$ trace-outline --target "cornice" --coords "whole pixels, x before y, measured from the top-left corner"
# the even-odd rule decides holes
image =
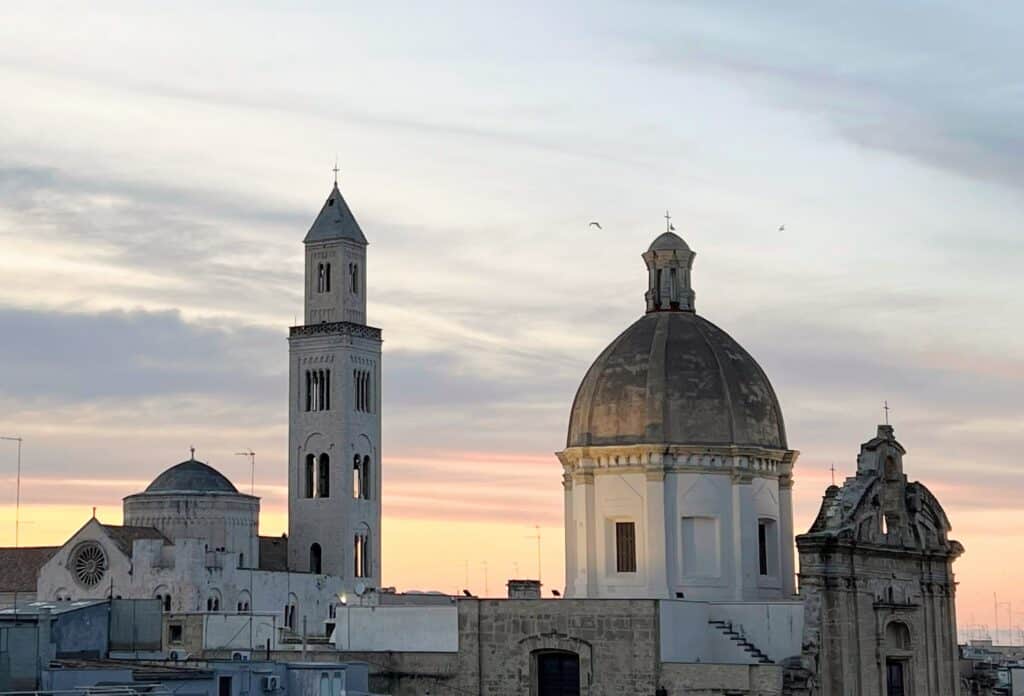
[[[799,453],[793,450],[781,450],[750,446],[716,446],[669,444],[642,444],[638,445],[586,446],[568,448],[556,454],[564,469],[574,474],[581,469],[597,474],[608,473],[644,473],[649,480],[659,480],[667,473],[685,472],[729,474],[741,481],[748,481],[753,477],[777,478],[783,486],[792,486],[792,465]]]

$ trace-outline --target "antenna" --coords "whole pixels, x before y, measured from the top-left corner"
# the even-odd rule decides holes
[[[255,452],[251,450],[247,450],[249,451],[237,452],[234,454],[237,456],[246,456],[250,457],[251,471],[251,494],[254,495],[254,482],[255,460]]]
[[[541,580],[541,530],[540,525],[534,525],[535,534],[527,537],[527,538],[536,540],[537,544],[537,579],[539,583]]]

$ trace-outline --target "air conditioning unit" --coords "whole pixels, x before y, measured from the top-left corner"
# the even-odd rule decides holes
[[[240,662],[246,662],[250,661],[250,657],[249,653],[240,651],[234,651],[232,654],[232,660]]]
[[[269,692],[273,692],[280,689],[280,678],[276,674],[262,677],[262,686],[264,691]]]

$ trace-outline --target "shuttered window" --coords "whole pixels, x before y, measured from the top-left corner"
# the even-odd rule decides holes
[[[615,522],[616,551],[616,566],[617,572],[623,573],[627,572],[631,573],[636,572],[636,546],[635,523],[631,522]]]

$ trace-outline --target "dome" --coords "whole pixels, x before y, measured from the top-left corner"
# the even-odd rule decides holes
[[[213,493],[238,493],[237,489],[228,479],[215,469],[204,463],[194,459],[190,459],[174,466],[161,473],[146,489],[145,493],[184,492]]]
[[[651,244],[647,251],[683,251],[687,252],[691,251],[686,242],[678,235],[670,231],[666,231],[658,236]]]
[[[691,311],[651,311],[628,328],[604,350],[589,369],[578,389],[570,417],[567,446],[658,444],[664,443],[721,446],[735,445],[787,449],[782,413],[771,383],[753,357],[724,331]]]

